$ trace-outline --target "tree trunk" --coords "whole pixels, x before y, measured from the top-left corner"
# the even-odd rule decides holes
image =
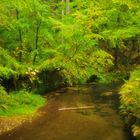
[[[41,24],[41,21],[39,21],[36,28],[36,34],[35,45],[35,49],[37,52],[38,48],[38,44],[39,36],[39,32]],[[33,65],[35,63],[37,55],[37,53],[36,51],[33,59]]]
[[[19,55],[19,61],[21,62],[22,61],[22,57],[23,45],[22,32],[20,28],[21,27],[18,27],[19,41],[19,50],[20,48]],[[19,20],[19,12],[17,8],[16,11],[17,20]]]
[[[114,52],[114,62],[116,69],[118,66],[118,49],[119,49],[117,45]]]

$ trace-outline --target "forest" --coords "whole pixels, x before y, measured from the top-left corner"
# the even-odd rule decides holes
[[[59,0],[0,0],[0,117],[27,116],[35,114],[38,109],[49,101],[43,96],[49,92],[65,87],[72,87],[76,85],[85,85],[83,84],[94,82],[108,86],[109,84],[116,83],[123,83],[119,90],[119,95],[120,105],[119,107],[120,113],[135,137],[139,140],[140,138],[140,0]]]

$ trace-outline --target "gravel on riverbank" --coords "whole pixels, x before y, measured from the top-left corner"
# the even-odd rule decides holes
[[[33,116],[17,116],[19,117],[15,116],[17,117],[0,117],[0,135],[2,135],[4,133],[14,129],[21,126],[23,123],[28,122],[32,122],[33,118]]]

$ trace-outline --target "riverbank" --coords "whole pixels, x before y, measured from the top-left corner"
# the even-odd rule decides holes
[[[140,68],[137,68],[136,70],[132,72],[129,79],[121,88],[120,94],[121,96],[120,95],[121,103],[121,107],[120,107],[122,115],[123,115],[126,123],[128,127],[132,130],[133,136],[137,138],[137,140],[140,140]]]
[[[33,116],[16,116],[12,117],[0,117],[0,135],[1,135],[6,132],[10,131],[20,126],[24,123],[27,122],[31,122],[33,120]]]
[[[21,127],[23,125],[25,124],[23,123],[29,123],[27,124],[33,123],[31,122],[38,118],[43,114],[41,110],[40,111],[41,107],[40,107],[40,108],[35,110],[37,111],[31,114],[26,115],[22,115],[16,116],[17,115],[13,116],[0,116],[0,135],[5,134],[3,133],[7,133],[14,130],[15,129]]]
[[[34,93],[28,92],[24,90],[20,91],[13,92],[8,94],[4,89],[5,88],[0,87],[0,135],[11,130],[15,129],[15,128],[20,126],[25,122],[31,122],[33,118],[34,118],[39,115],[39,112],[37,112],[38,109],[45,104],[46,100],[45,98],[41,96]]]
[[[45,99],[43,97],[32,92],[29,92],[25,90],[15,91],[16,92],[7,93],[4,88],[0,87],[0,116],[5,116],[9,117],[16,116],[26,116],[34,114],[38,108],[39,108],[44,105],[45,101]]]

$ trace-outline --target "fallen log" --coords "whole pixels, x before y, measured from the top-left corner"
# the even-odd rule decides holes
[[[92,109],[96,107],[94,106],[84,106],[80,107],[74,107],[64,108],[60,108],[57,110],[61,111],[74,110],[79,110],[88,109]]]

